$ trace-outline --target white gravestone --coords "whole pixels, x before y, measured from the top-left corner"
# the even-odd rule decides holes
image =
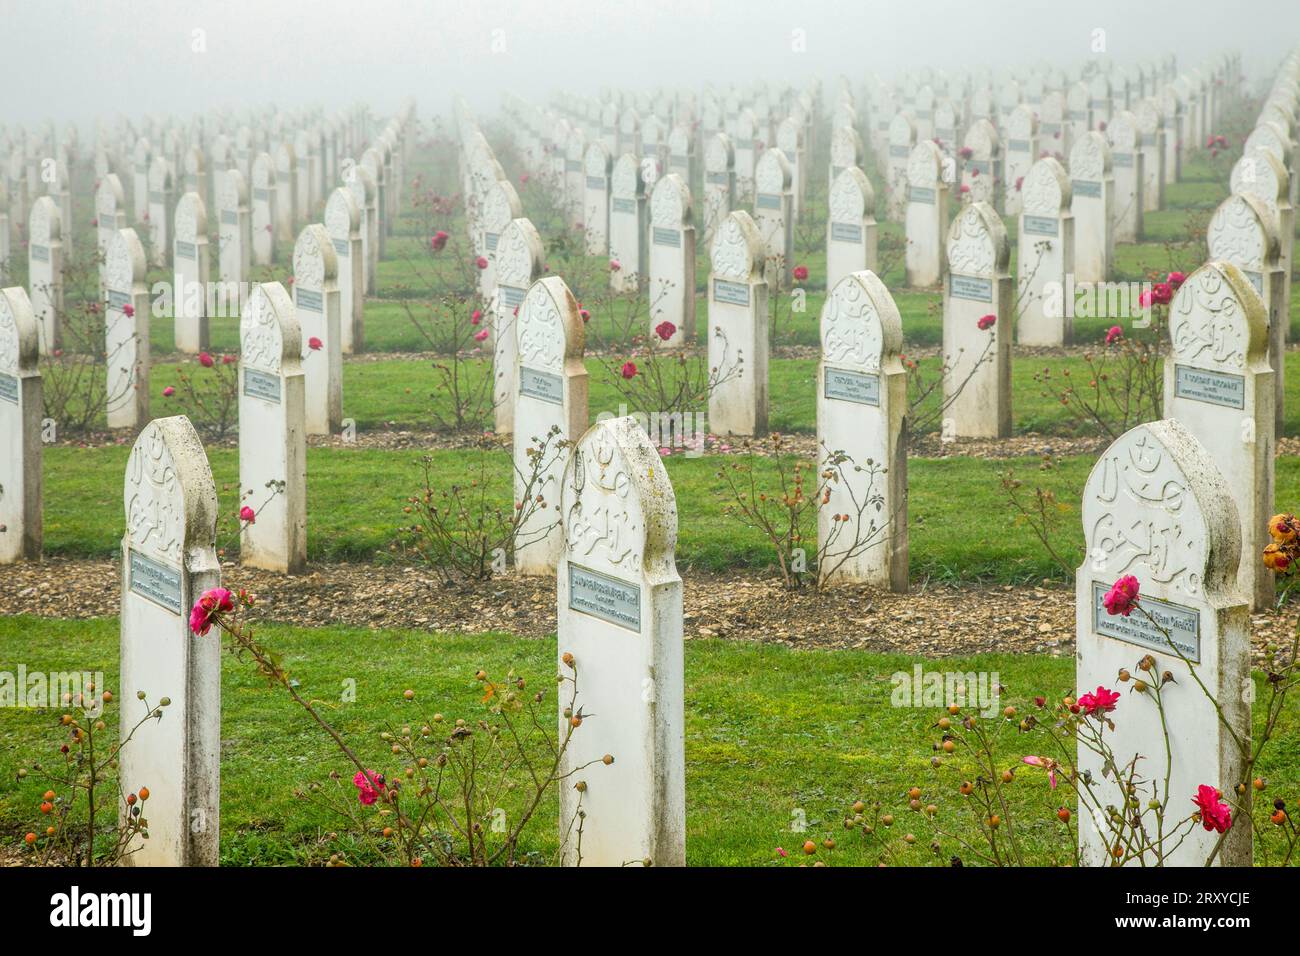
[[[875,218],[875,195],[867,176],[856,166],[845,166],[831,183],[828,201],[827,246],[827,284],[830,289],[841,279],[851,273],[866,270],[874,270],[877,266],[877,224]]]
[[[478,271],[480,297],[485,300],[489,298],[496,284],[495,273],[496,250],[500,236],[509,223],[522,215],[522,206],[516,191],[507,179],[491,180],[484,193],[481,212],[478,223],[482,233],[480,246],[488,263],[487,268]]]
[[[146,138],[136,140],[132,154],[132,208],[134,220],[133,225],[140,225],[147,221],[149,209],[149,176],[151,156],[151,145]]]
[[[218,276],[222,283],[246,283],[251,273],[252,251],[252,229],[247,184],[241,171],[233,168],[223,172],[218,178],[216,191],[218,222]]]
[[[764,275],[765,246],[756,224],[744,210],[734,210],[720,226],[712,242],[708,308],[708,361],[716,382],[710,391],[708,420],[712,431],[720,435],[761,435],[767,431],[768,407],[769,287]]]
[[[800,217],[803,204],[807,166],[802,128],[793,118],[787,118],[778,125],[776,136],[776,146],[787,159],[791,167],[792,189],[792,216],[796,220]]]
[[[308,224],[300,233],[294,249],[293,297],[301,332],[305,381],[307,434],[332,434],[342,425],[342,364],[340,299],[337,280],[338,259],[325,227],[319,224]]]
[[[988,119],[977,119],[969,127],[963,139],[962,185],[965,189],[964,197],[967,202],[985,202],[996,205],[998,175],[1002,156],[1001,145],[996,129]]]
[[[584,167],[583,162],[587,146],[587,138],[581,130],[574,129],[565,145],[564,169],[565,203],[572,222],[581,221],[583,213],[585,189]]]
[[[143,247],[133,229],[120,229],[110,242],[106,256],[105,278],[106,380],[107,398],[106,415],[109,428],[137,428],[149,418],[149,395],[150,341],[149,328],[150,298],[146,280],[147,266]]]
[[[1280,246],[1279,258],[1283,274],[1282,303],[1290,302],[1291,275],[1293,260],[1295,221],[1295,208],[1290,199],[1290,178],[1284,165],[1276,154],[1261,148],[1248,148],[1234,166],[1230,180],[1232,193],[1252,195],[1264,202],[1273,216]],[[1288,322],[1283,322],[1283,338],[1289,334]]]
[[[695,292],[696,232],[692,220],[692,198],[684,176],[673,172],[661,177],[656,183],[650,198],[649,263],[650,342],[659,347],[677,347],[695,342]],[[666,340],[654,331],[666,321],[676,328]]]
[[[667,472],[641,426],[630,416],[596,423],[579,441],[564,472],[560,504],[563,516],[563,551],[557,577],[557,645],[561,674],[577,676],[574,710],[593,715],[574,733],[563,711],[571,697],[560,692],[560,735],[574,734],[559,772],[574,775],[560,788],[564,864],[620,867],[645,861],[656,867],[685,865],[685,812],[683,590],[675,561],[678,510]],[[584,811],[579,861],[576,814]],[[605,767],[598,763],[608,754],[615,760]],[[586,784],[582,793],[574,787],[579,780]]]
[[[240,564],[285,573],[301,573],[306,563],[306,463],[305,388],[302,360],[302,336],[294,305],[280,283],[262,283],[254,288],[240,321],[241,355],[239,370],[239,485],[243,503],[255,510],[255,520],[241,527]],[[273,485],[283,482],[280,492]]]
[[[360,352],[364,344],[364,297],[365,267],[360,214],[352,193],[344,187],[338,187],[331,192],[325,207],[324,224],[338,260],[338,282],[340,297],[340,319],[341,349],[344,354]]]
[[[1242,593],[1257,611],[1273,605],[1273,576],[1259,558],[1269,540],[1268,523],[1273,507],[1275,434],[1273,372],[1268,363],[1268,325],[1263,302],[1241,270],[1225,261],[1210,261],[1185,280],[1170,305],[1171,356],[1164,363],[1164,415],[1182,423],[1208,451],[1231,491],[1242,525],[1238,583]]]
[[[766,247],[766,276],[773,290],[789,288],[793,249],[793,203],[792,170],[783,152],[775,147],[764,151],[755,167],[754,176],[754,220]]]
[[[493,375],[494,428],[499,436],[513,433],[517,362],[517,341],[516,322],[527,292],[543,273],[544,246],[536,229],[527,218],[513,220],[502,232],[497,248],[496,290],[490,301],[490,337],[493,348]]]
[[[275,167],[269,155],[264,152],[258,154],[252,165],[252,188],[250,202],[250,211],[252,235],[252,258],[255,265],[268,265],[273,262],[279,217],[278,210],[278,191]]]
[[[1114,202],[1113,241],[1117,243],[1131,243],[1140,241],[1143,231],[1144,193],[1144,157],[1139,147],[1139,137],[1135,116],[1127,110],[1121,110],[1114,115],[1107,129],[1107,137],[1110,144],[1115,196]]]
[[[1064,167],[1052,156],[1036,161],[1024,177],[1020,191],[1021,207],[1018,223],[1017,341],[1022,345],[1059,346],[1072,342],[1072,310],[1065,307],[1065,291],[1068,279],[1074,270],[1074,221],[1071,211],[1071,183]]]
[[[828,189],[832,187],[836,179],[843,170],[852,167],[862,167],[864,160],[864,149],[862,139],[854,128],[846,126],[837,126],[832,131],[830,142],[830,160],[829,173],[827,181]]]
[[[27,293],[20,286],[0,290],[0,564],[12,563],[20,559],[39,560],[42,552],[43,512],[42,420],[43,414],[42,383],[38,365],[38,327]]]
[[[59,349],[62,343],[61,325],[64,307],[63,252],[62,218],[57,206],[48,196],[41,196],[33,203],[29,217],[28,240],[28,289],[38,327],[41,355],[48,355]]]
[[[734,178],[734,152],[729,137],[722,133],[717,133],[710,138],[705,148],[704,163],[704,234],[706,242],[711,241],[718,227],[729,215],[733,207],[735,190]]]
[[[1262,299],[1267,320],[1269,341],[1268,349],[1269,361],[1274,373],[1274,400],[1275,434],[1282,434],[1284,423],[1285,350],[1289,311],[1283,294],[1286,286],[1280,255],[1280,244],[1276,229],[1276,218],[1264,201],[1251,194],[1234,194],[1220,204],[1207,227],[1207,244],[1210,259],[1228,261],[1240,269]]]
[[[137,842],[123,860],[133,866],[214,866],[218,864],[220,793],[221,634],[194,635],[189,628],[191,607],[208,590],[220,586],[220,570],[215,547],[217,506],[216,490],[204,449],[189,419],[179,416],[149,421],[136,440],[128,459],[124,484],[125,533],[122,542],[120,650],[121,733],[123,737],[164,697],[172,699],[163,716],[122,750],[118,776],[124,793],[149,788],[149,839]]]
[[[904,218],[907,193],[907,169],[911,154],[916,142],[915,128],[910,116],[900,111],[889,121],[887,151],[885,171],[887,183],[887,212],[889,221],[902,222]]]
[[[1020,214],[1024,179],[1039,155],[1039,127],[1037,115],[1029,106],[1021,104],[1015,107],[1010,113],[1006,127],[1006,182],[1004,192],[1004,212],[1010,216]]]
[[[277,147],[274,157],[274,166],[276,190],[275,213],[275,238],[280,241],[293,241],[295,225],[302,214],[297,205],[298,188],[297,183],[297,161],[293,146],[287,143],[282,143]]]
[[[1109,280],[1113,261],[1115,193],[1110,148],[1102,132],[1088,131],[1075,142],[1070,154],[1069,169],[1071,180],[1071,211],[1075,224],[1074,270],[1076,283],[1101,283]]]
[[[209,347],[209,319],[207,305],[210,276],[210,262],[207,217],[203,202],[197,193],[190,192],[182,196],[176,205],[174,220],[174,284],[173,289],[175,346],[178,352],[194,354]]]
[[[208,201],[208,178],[204,156],[202,150],[196,146],[192,146],[183,151],[183,163],[184,177],[182,186],[184,191],[197,193],[206,205]]]
[[[907,466],[907,374],[901,363],[902,327],[898,309],[882,282],[870,271],[858,271],[840,280],[828,294],[820,318],[821,356],[818,372],[817,407],[819,474],[827,467],[827,456],[843,454],[849,459],[840,466],[841,482],[827,482],[829,501],[818,507],[818,575],[824,583],[865,583],[903,593],[908,590]]]
[[[376,209],[377,189],[373,174],[365,167],[357,165],[347,166],[348,172],[344,178],[345,185],[351,192],[360,216],[360,228],[365,276],[365,289],[367,294],[374,294],[376,288],[378,257],[378,215]]]
[[[646,196],[640,161],[633,153],[624,153],[615,162],[610,176],[609,225],[610,287],[616,293],[636,291],[643,282],[647,272],[647,254],[645,236],[647,225]]]
[[[1121,767],[1140,754],[1139,773],[1160,786],[1159,798],[1168,802],[1167,828],[1189,815],[1199,785],[1219,787],[1228,800],[1243,768],[1235,744],[1188,671],[1187,658],[1237,734],[1249,737],[1250,705],[1246,701],[1250,672],[1248,605],[1236,584],[1241,530],[1230,492],[1209,451],[1177,421],[1164,420],[1138,425],[1114,441],[1094,467],[1085,486],[1081,508],[1087,557],[1076,574],[1077,687],[1088,691],[1101,685],[1122,692],[1109,742]],[[1085,866],[1113,864],[1111,823],[1089,811],[1079,813],[1079,844]],[[1173,673],[1175,682],[1163,688],[1164,718],[1148,695],[1127,692],[1115,677],[1121,668],[1137,673],[1137,663],[1148,653],[1156,659],[1151,674]],[[1170,865],[1201,866],[1220,837],[1194,823],[1184,841],[1166,860]],[[1102,600],[1114,582],[1123,575],[1135,575],[1140,585],[1139,608],[1126,617],[1107,613]],[[1235,815],[1217,862],[1224,865],[1250,865],[1252,830]],[[1123,806],[1126,798],[1105,774],[1095,751],[1079,746],[1078,769],[1092,774],[1102,803]],[[1172,752],[1166,796],[1164,723]],[[1147,615],[1163,623],[1183,656]]]
[[[116,232],[127,225],[125,211],[125,194],[118,176],[113,173],[107,173],[101,179],[95,195],[97,252],[100,259],[101,289],[103,288],[103,263],[109,241]]]
[[[755,187],[754,180],[756,162],[760,148],[756,144],[757,130],[757,122],[754,112],[749,109],[742,109],[737,117],[733,144],[734,152],[735,198],[737,203],[752,201]]]
[[[914,288],[928,288],[936,285],[942,280],[944,265],[944,232],[948,223],[949,188],[943,173],[948,162],[934,142],[926,140],[913,147],[907,170],[907,202],[905,216],[905,265],[907,284]]]
[[[152,252],[152,265],[165,266],[170,260],[171,252],[170,219],[172,214],[174,185],[171,167],[165,158],[156,155],[150,164],[148,179],[148,234]]]
[[[372,250],[376,270],[378,261],[386,257],[387,238],[391,225],[391,215],[388,207],[390,194],[382,156],[378,150],[372,147],[363,152],[359,166],[369,171],[375,183],[376,243]],[[481,177],[482,186],[486,187],[488,177]],[[504,175],[495,175],[490,178],[501,179]],[[481,205],[482,196],[478,197]]]
[[[584,224],[587,254],[597,256],[608,255],[609,246],[609,199],[611,162],[610,155],[603,142],[590,142],[584,160],[585,185],[584,192]]]
[[[1163,119],[1158,101],[1152,97],[1146,97],[1137,103],[1134,115],[1138,137],[1138,151],[1142,154],[1143,184],[1143,208],[1145,212],[1157,211],[1164,206],[1165,165],[1165,152]]]
[[[945,289],[943,347],[945,366],[945,415],[942,435],[953,438],[980,438],[1007,437],[1011,432],[1010,348],[1013,306],[1011,278],[1008,273],[1009,247],[1004,225],[990,204],[979,202],[965,206],[951,225],[946,246],[948,279]],[[978,327],[987,316],[994,317],[986,330]]]
[[[534,467],[527,450],[535,449],[543,456],[530,494],[544,498],[544,505],[529,512],[517,529],[514,556],[516,570],[522,574],[554,574],[563,554],[564,537],[559,515],[560,487],[569,452],[561,443],[577,441],[588,425],[588,380],[583,358],[586,331],[576,301],[562,278],[547,275],[530,286],[516,320],[517,362],[514,403],[513,456],[515,475],[515,500],[521,501]]]

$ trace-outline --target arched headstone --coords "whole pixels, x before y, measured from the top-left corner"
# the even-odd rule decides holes
[[[781,149],[773,148],[764,151],[754,169],[754,221],[763,239],[766,250],[766,278],[774,290],[789,287],[789,270],[792,264],[793,246],[793,202],[792,169]]]
[[[1020,185],[1021,211],[1018,230],[1017,340],[1022,345],[1059,346],[1072,342],[1072,307],[1066,308],[1065,293],[1074,269],[1074,226],[1070,178],[1056,158],[1046,157],[1035,161]]]
[[[252,260],[255,265],[268,265],[273,262],[275,245],[278,235],[279,214],[278,207],[279,191],[276,180],[276,168],[268,153],[262,152],[255,157],[252,167],[252,184],[250,213],[252,236]]]
[[[367,294],[375,294],[378,259],[378,239],[377,188],[373,175],[369,169],[355,164],[348,158],[343,161],[345,171],[344,185],[351,192],[360,217],[360,230],[365,276],[365,289]]]
[[[498,435],[512,434],[514,427],[514,399],[517,369],[517,342],[516,321],[527,292],[543,273],[544,247],[540,236],[529,219],[520,218],[511,222],[502,232],[497,248],[496,290],[491,298],[490,335],[494,352],[494,380],[493,393],[495,430]]]
[[[362,351],[364,343],[364,324],[365,268],[360,212],[351,192],[346,187],[338,187],[331,192],[325,207],[324,224],[338,259],[338,283],[340,295],[340,328],[342,353],[349,354]]]
[[[47,196],[41,196],[32,204],[28,227],[28,289],[38,328],[41,355],[48,355],[62,346],[62,322],[64,310],[63,255],[64,250],[62,217],[56,204]]]
[[[210,264],[207,214],[202,200],[197,193],[189,192],[182,196],[176,205],[174,217],[174,282],[173,291],[175,348],[180,352],[194,354],[207,348],[209,339],[209,318],[207,310],[208,290],[210,286]]]
[[[695,342],[695,229],[692,223],[692,198],[684,177],[670,172],[655,184],[650,200],[649,265],[650,341],[659,346],[675,347]],[[666,337],[655,330],[667,330],[663,322],[669,322],[674,328]]]
[[[287,573],[299,573],[306,564],[306,460],[305,383],[302,358],[302,334],[293,302],[280,283],[261,283],[254,288],[240,319],[241,358],[239,369],[239,483],[242,505],[253,508],[256,520],[244,523],[241,532],[240,559],[243,565]]]
[[[1010,345],[1013,307],[1011,280],[1008,273],[1009,245],[1001,219],[988,203],[978,202],[967,205],[951,223],[946,246],[948,277],[944,300],[944,332],[943,336],[945,409],[942,438],[1006,437],[1011,431]]]
[[[588,381],[584,363],[585,330],[575,298],[561,278],[547,275],[529,288],[516,321],[517,363],[513,439],[516,501],[540,496],[545,504],[528,512],[517,527],[514,556],[516,569],[523,574],[553,574],[562,558],[564,537],[558,514],[560,481],[570,451],[563,444],[576,441],[586,429],[588,418]],[[530,450],[541,456],[535,469]]]
[[[904,218],[907,193],[907,166],[916,141],[915,127],[910,115],[899,111],[890,120],[888,130],[888,143],[884,173],[888,186],[888,219],[900,223]]]
[[[174,202],[174,187],[173,172],[167,160],[161,156],[155,156],[150,163],[148,178],[148,234],[152,252],[152,265],[163,266],[170,262],[172,253],[171,240],[171,220]]]
[[[1139,147],[1139,137],[1135,116],[1127,110],[1120,110],[1112,117],[1106,131],[1110,146],[1115,192],[1113,226],[1115,243],[1139,242],[1143,233],[1143,213],[1145,208],[1143,155]]]
[[[42,383],[38,367],[39,335],[36,319],[27,293],[20,287],[0,289],[0,565],[23,559],[40,560],[43,540]]]
[[[609,250],[609,201],[611,161],[610,155],[603,142],[593,142],[588,144],[584,160],[585,179],[584,200],[584,224],[587,254],[599,256],[607,255]]]
[[[1238,581],[1242,594],[1260,611],[1273,604],[1273,577],[1259,559],[1269,539],[1268,522],[1272,514],[1274,462],[1273,372],[1268,363],[1268,324],[1262,300],[1241,271],[1225,261],[1211,261],[1183,281],[1170,306],[1169,331],[1172,352],[1164,364],[1165,415],[1178,421],[1201,442],[1215,463],[1231,491],[1242,525]]]
[[[1133,114],[1138,137],[1137,147],[1142,156],[1143,182],[1143,208],[1145,212],[1157,211],[1164,206],[1165,165],[1165,152],[1163,118],[1159,102],[1153,97],[1145,97],[1137,103]]]
[[[1076,283],[1101,283],[1109,280],[1113,261],[1115,193],[1110,148],[1102,133],[1091,131],[1083,134],[1075,143],[1070,153],[1069,170],[1071,181],[1071,210],[1075,223],[1075,243],[1074,266]]]
[[[734,153],[730,139],[723,133],[717,133],[709,139],[705,150],[704,199],[704,227],[705,241],[711,241],[719,224],[725,220],[732,210],[735,194],[734,171]]]
[[[195,635],[190,628],[190,609],[205,592],[220,585],[220,569],[215,548],[217,505],[215,486],[204,449],[190,421],[182,415],[148,422],[135,442],[127,462],[124,489],[126,528],[121,544],[122,562],[120,636],[121,732],[123,737],[165,697],[172,699],[164,714],[120,751],[118,776],[122,793],[150,789],[148,839],[135,842],[122,860],[134,866],[214,866],[218,864],[220,805],[220,664],[222,639],[218,634]]]
[[[105,315],[106,353],[107,424],[111,428],[136,428],[149,419],[149,378],[150,356],[149,316],[151,305],[146,280],[147,268],[143,246],[133,229],[120,229],[107,246],[105,271],[106,299]]]
[[[221,283],[246,284],[251,272],[252,248],[252,231],[247,183],[243,173],[236,167],[219,174],[216,191],[218,216],[218,272]]]
[[[840,480],[819,479],[829,497],[818,506],[818,575],[823,583],[866,583],[900,592],[908,590],[907,465],[907,374],[900,359],[902,328],[897,306],[881,281],[870,271],[858,271],[843,278],[829,291],[820,318],[821,355],[817,388],[818,475],[831,469]]]
[[[615,161],[610,177],[609,226],[610,284],[614,292],[630,292],[638,289],[647,274],[647,254],[645,237],[647,225],[646,195],[640,160],[633,153],[627,152]]]
[[[943,239],[948,220],[948,185],[943,175],[949,162],[934,143],[927,140],[919,143],[913,148],[907,171],[907,203],[905,217],[905,267],[908,286],[915,288],[928,288],[939,284],[943,274]]]
[[[275,209],[276,218],[275,238],[280,241],[294,241],[294,225],[304,213],[298,207],[298,166],[297,159],[293,146],[288,143],[280,143],[274,154],[274,165],[276,194]]]
[[[1201,784],[1220,788],[1228,800],[1243,768],[1233,738],[1189,674],[1184,658],[1196,664],[1198,678],[1217,702],[1234,733],[1250,735],[1250,667],[1248,606],[1236,583],[1241,546],[1239,522],[1230,492],[1207,449],[1178,421],[1164,420],[1138,425],[1113,442],[1094,467],[1085,486],[1081,505],[1086,556],[1076,575],[1076,685],[1085,691],[1100,686],[1122,690],[1113,731],[1106,734],[1118,766],[1127,766],[1140,754],[1139,775],[1160,785],[1167,830],[1194,810],[1191,801]],[[1084,865],[1110,865],[1116,862],[1111,822],[1092,806],[1079,812],[1079,845]],[[1163,693],[1164,712],[1159,712],[1149,694],[1125,692],[1115,681],[1121,668],[1139,674],[1138,662],[1149,654],[1154,658],[1151,675],[1173,674],[1175,691]],[[1167,865],[1202,866],[1221,836],[1193,822],[1179,846],[1166,845]],[[1077,769],[1091,775],[1102,806],[1126,804],[1113,775],[1105,773],[1098,754],[1080,744]],[[1222,865],[1250,865],[1252,830],[1234,812],[1234,824],[1227,832],[1218,861]],[[1108,614],[1102,599],[1115,582],[1124,575],[1136,576],[1140,589],[1139,607],[1126,616]],[[1165,739],[1172,750],[1165,793]]]
[[[581,863],[617,867],[646,860],[653,866],[685,865],[685,808],[683,630],[683,590],[675,561],[678,510],[667,472],[641,426],[631,416],[598,422],[580,438],[564,471],[559,503],[563,520],[561,561],[558,569],[557,644],[561,676],[576,677],[576,697],[568,684],[561,685],[559,705],[562,738],[570,734],[570,722],[562,713],[567,706],[595,716],[572,736],[559,773],[573,775],[587,783],[581,793],[571,785],[560,787],[564,864],[579,863],[576,815],[582,810]],[[607,753],[615,758],[613,764],[598,766]],[[590,772],[577,769],[595,763]]]
[[[331,434],[342,425],[342,360],[339,293],[337,281],[338,259],[324,225],[308,224],[299,235],[293,253],[293,298],[301,331],[305,382],[307,434]]]
[[[1009,114],[1006,129],[1006,148],[1005,167],[1006,187],[1003,193],[1005,198],[1004,211],[1007,215],[1018,215],[1021,208],[1022,192],[1020,188],[1031,167],[1039,155],[1039,127],[1037,115],[1029,106],[1021,104],[1015,107]]]
[[[1002,159],[1001,143],[994,125],[988,119],[976,119],[964,134],[962,153],[963,158],[961,183],[964,188],[964,198],[970,202],[985,202],[996,205],[998,174]]]
[[[766,248],[756,224],[744,210],[735,210],[720,225],[712,241],[708,310],[708,360],[713,380],[709,395],[709,421],[711,430],[720,435],[760,435],[767,431],[768,408],[769,288],[763,272]]]

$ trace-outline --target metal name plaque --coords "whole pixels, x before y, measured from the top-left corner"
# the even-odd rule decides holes
[[[565,168],[566,172],[578,172],[582,170],[582,164],[580,160],[570,159],[565,159]]]
[[[488,251],[495,251],[499,241],[499,234],[491,232],[486,232],[484,235],[486,247]]]
[[[992,279],[956,274],[950,274],[950,281],[949,285],[951,297],[962,299],[985,302],[992,302]]]
[[[179,615],[183,613],[183,606],[181,590],[181,574],[179,570],[155,561],[131,549],[129,556],[130,591],[143,597],[170,612]]]
[[[502,306],[513,308],[521,304],[525,297],[525,290],[521,288],[501,284],[498,288],[500,302]]]
[[[4,373],[0,373],[0,400],[8,402],[12,404],[18,404],[19,398],[19,389],[18,391],[19,380],[14,376]]]
[[[1175,397],[1183,398],[1240,410],[1244,410],[1244,386],[1245,380],[1243,376],[1176,364]]]
[[[1067,119],[1073,122],[1087,121],[1087,112],[1083,110],[1071,110],[1066,113]]]
[[[990,160],[969,160],[967,166],[972,172],[976,172],[982,175],[990,174],[991,164]]]
[[[880,406],[880,380],[877,374],[855,372],[828,367],[825,368],[824,397],[863,405]]]
[[[520,365],[519,390],[521,394],[552,404],[561,405],[563,400],[563,381],[560,375]]]
[[[570,563],[568,567],[569,608],[638,633],[641,629],[640,587],[635,584],[621,581]]]
[[[775,194],[769,194],[759,193],[756,197],[755,208],[775,210],[780,210],[782,205],[782,196]]]
[[[152,204],[162,204],[164,201],[164,194],[160,191],[150,191],[148,195],[149,202]]]
[[[1008,141],[1008,150],[1018,152],[1029,152],[1031,148],[1030,141],[1022,139],[1012,139]]]
[[[271,194],[271,190],[264,188],[254,188],[253,193],[253,199],[260,201],[269,201]]]
[[[612,198],[611,211],[622,214],[635,214],[637,211],[636,199],[620,198]]]
[[[1141,135],[1140,140],[1141,145],[1146,146],[1153,146],[1157,145],[1157,135],[1154,134],[1145,133]]]
[[[654,244],[679,248],[681,244],[681,236],[680,231],[661,227],[653,227],[652,240]]]
[[[340,258],[348,258],[350,254],[349,246],[350,244],[348,240],[334,239],[332,241],[336,254]]]
[[[238,225],[239,221],[238,213],[233,211],[223,210],[220,214],[220,220],[222,224],[231,225]]]
[[[909,156],[910,152],[910,147],[904,145],[900,146],[891,145],[889,148],[889,155],[893,158],[905,158]]]
[[[281,382],[279,376],[254,369],[244,367],[244,395],[276,404],[281,404]]]
[[[1024,215],[1022,230],[1025,234],[1055,237],[1058,235],[1059,220],[1051,217]]]
[[[728,186],[730,183],[730,174],[726,172],[710,172],[707,176],[707,182],[714,185]]]
[[[596,177],[588,176],[586,179],[586,184],[587,188],[597,190],[605,190],[605,179],[602,177]]]
[[[1130,153],[1112,153],[1112,165],[1115,167],[1131,168],[1134,164],[1134,154]]]
[[[670,168],[676,168],[685,169],[689,168],[689,160],[687,156],[671,155],[669,162]]]
[[[42,245],[32,245],[30,248],[32,259],[43,262],[50,262],[50,252],[49,247]]]
[[[1165,654],[1174,654],[1171,643],[1191,662],[1200,663],[1200,620],[1199,611],[1143,595],[1138,606],[1128,617],[1107,614],[1103,601],[1110,585],[1093,581],[1093,630],[1098,635],[1112,638]],[[1170,633],[1168,639],[1160,626]]]
[[[1100,181],[1072,180],[1072,192],[1074,197],[1101,198],[1102,192],[1102,185]]]
[[[114,290],[107,290],[107,306],[109,310],[123,311],[126,306],[131,303],[131,297],[129,294]]]
[[[831,237],[832,241],[852,243],[860,243],[862,239],[862,227],[856,224],[831,222]]]
[[[933,205],[935,202],[935,189],[927,187],[909,187],[908,196],[909,201],[921,204]]]
[[[323,295],[320,291],[298,288],[296,291],[296,307],[314,312],[323,313]]]
[[[175,255],[179,257],[194,260],[197,256],[196,244],[178,240],[175,244]]]
[[[749,285],[743,283],[739,283],[725,280],[715,279],[713,284],[714,288],[714,300],[719,303],[733,304],[746,307],[750,305]]]

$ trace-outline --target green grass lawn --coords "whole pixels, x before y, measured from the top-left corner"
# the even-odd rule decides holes
[[[937,859],[928,848],[935,831],[924,817],[906,810],[906,790],[915,785],[940,808],[938,822],[970,833],[967,812],[950,779],[929,767],[935,711],[891,706],[892,673],[912,671],[912,658],[851,651],[803,650],[714,639],[686,643],[685,684],[688,862],[693,865],[796,865],[804,839],[836,838],[837,848],[817,855],[833,865],[871,865],[877,859],[840,825],[853,800],[878,801],[897,814],[896,834],[915,833],[918,842],[903,859],[912,864],[946,863],[959,846],[945,842]],[[527,640],[499,634],[465,636],[340,628],[298,629],[268,625],[261,637],[284,655],[284,665],[369,765],[391,773],[397,769],[377,733],[405,720],[402,691],[412,687],[429,709],[472,721],[483,715],[476,669],[498,676],[512,667],[537,686],[555,671],[555,639]],[[288,698],[267,688],[249,666],[226,655],[223,661],[221,860],[224,865],[320,863],[332,852],[349,850],[347,836],[326,837],[344,821],[327,809],[293,797],[293,791],[338,770],[350,781],[352,772],[324,736]],[[108,688],[117,688],[117,620],[69,621],[0,617],[3,669],[103,671]],[[0,709],[0,834],[15,841],[37,822],[42,782],[16,779],[17,768],[58,759],[55,711]],[[1034,695],[1058,696],[1073,690],[1073,663],[1068,657],[991,655],[929,662],[928,669],[994,673],[1008,693],[1003,700],[1028,713]],[[1053,813],[1066,796],[1049,792],[1044,779],[1024,767],[1009,792],[1014,818],[1035,865],[1069,862],[1068,841]],[[1291,794],[1300,779],[1300,754],[1295,746],[1297,707],[1284,715],[1276,748],[1268,752],[1261,770],[1274,793]],[[558,841],[554,800],[541,807],[526,848],[552,854]],[[1025,747],[1008,725],[1000,737],[1006,767],[1018,767]],[[342,686],[355,680],[356,702],[340,703]],[[796,819],[807,820],[806,832],[791,831]],[[779,845],[792,853],[785,861],[775,851]],[[588,776],[599,787],[599,767]]]

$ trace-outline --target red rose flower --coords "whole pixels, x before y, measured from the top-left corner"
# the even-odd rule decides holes
[[[629,380],[636,376],[638,370],[636,365],[634,362],[628,361],[621,367],[621,374],[624,379]]]
[[[1110,345],[1123,338],[1123,331],[1121,327],[1117,325],[1111,327],[1107,332],[1105,338],[1105,344]]]
[[[211,368],[215,363],[213,358],[208,352],[203,352],[198,356],[198,360],[201,365],[206,368]]]
[[[1167,282],[1173,290],[1177,290],[1186,280],[1186,275],[1181,272],[1170,272],[1167,277]]]
[[[1116,580],[1103,599],[1103,603],[1109,615],[1121,615],[1127,617],[1138,604],[1140,587],[1137,577],[1131,575],[1125,575]]]
[[[256,514],[250,506],[246,505],[240,508],[239,516],[240,520],[249,524],[255,523],[256,518]]]
[[[1173,294],[1173,290],[1169,283],[1165,282],[1153,284],[1152,293],[1152,298],[1155,303],[1163,305],[1167,304],[1171,301]]]
[[[996,324],[997,318],[995,314],[987,314],[977,319],[977,326],[980,331],[987,330]]]
[[[670,321],[665,320],[656,326],[654,330],[657,335],[665,342],[671,339],[677,330],[675,324]]]
[[[308,346],[311,351],[319,351],[323,346],[323,342],[319,337],[311,336],[308,341]]]
[[[1095,692],[1085,693],[1078,698],[1077,704],[1084,713],[1088,715],[1099,713],[1107,713],[1114,710],[1120,697],[1119,693],[1099,686]]]
[[[793,268],[793,278],[801,282],[806,280],[809,275],[809,271],[807,267],[803,265],[799,265]]]
[[[1232,826],[1231,808],[1221,800],[1221,792],[1215,787],[1203,784],[1198,787],[1197,795],[1192,800],[1199,810],[1202,824],[1205,830],[1224,833]]]

